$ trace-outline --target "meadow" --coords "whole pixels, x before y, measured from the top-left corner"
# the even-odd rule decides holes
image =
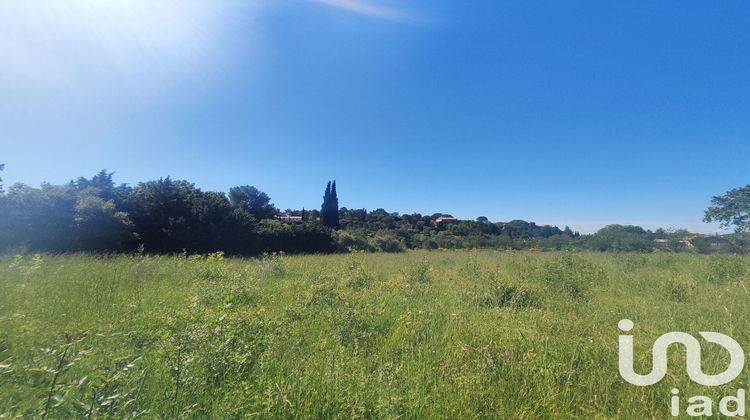
[[[8,255],[0,258],[0,417],[75,418],[362,418],[667,418],[671,387],[678,387],[684,395],[702,394],[716,398],[748,386],[747,371],[731,384],[706,389],[691,382],[684,372],[684,356],[675,349],[666,380],[652,387],[636,387],[621,380],[617,368],[617,322],[625,317],[635,321],[636,367],[641,372],[649,371],[653,339],[668,331],[718,331],[731,336],[750,350],[750,257],[732,255],[463,251],[293,256],[268,255],[254,259],[231,259],[219,254],[201,256]],[[722,371],[729,357],[720,351],[704,351],[704,371]]]

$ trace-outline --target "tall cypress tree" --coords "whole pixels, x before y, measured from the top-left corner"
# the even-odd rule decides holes
[[[337,195],[336,184],[335,179],[332,184],[331,190],[330,207],[332,227],[338,228],[340,224],[339,213],[339,204]]]
[[[324,225],[329,227],[336,228],[339,226],[338,201],[335,181],[329,181],[324,194],[323,203],[321,207],[321,220]]]
[[[321,208],[321,221],[325,226],[329,226],[328,217],[328,209],[330,198],[331,186],[331,182],[329,181],[326,188],[324,193],[323,202]]]

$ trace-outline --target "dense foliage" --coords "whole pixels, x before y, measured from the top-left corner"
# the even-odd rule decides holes
[[[513,248],[517,249],[533,247],[560,249],[572,245],[579,236],[568,228],[562,230],[553,226],[539,226],[532,222],[517,220],[506,223],[493,223],[483,219],[475,221],[467,220],[458,220],[440,223],[441,218],[450,216],[438,213],[431,215],[411,214],[401,215],[380,209],[369,212],[363,209],[352,209],[342,208],[340,212],[341,228],[338,238],[340,243],[355,249],[388,251],[417,248],[431,249],[446,248]]]
[[[570,229],[519,220],[507,222],[490,222],[485,216],[472,220],[458,220],[446,214],[436,213],[431,215],[390,213],[382,209],[373,210],[340,208],[335,181],[327,183],[320,212],[287,210],[284,218],[272,203],[269,195],[250,185],[232,187],[228,193],[203,191],[190,182],[168,178],[138,183],[133,187],[114,183],[112,173],[103,171],[90,178],[79,178],[64,185],[43,184],[38,188],[16,183],[3,193],[0,185],[0,250],[16,249],[29,251],[64,252],[88,251],[97,252],[200,253],[223,252],[232,255],[253,255],[269,252],[305,253],[360,251],[399,252],[408,249],[447,249],[470,248],[519,249],[532,248],[550,250],[574,249],[645,252],[655,250],[712,252],[719,251],[736,252],[748,249],[749,239],[738,234],[731,239],[693,235],[684,231],[648,231],[636,226],[610,225],[591,235],[580,235]],[[710,210],[713,217],[722,220],[726,212]],[[730,219],[743,224],[745,213]]]
[[[250,255],[265,252],[330,252],[334,250],[331,231],[317,224],[284,225],[272,219],[278,212],[266,194],[250,186],[232,187],[228,196],[223,193],[202,191],[190,182],[168,178],[140,183],[134,187],[113,184],[112,174],[103,171],[90,179],[82,178],[60,186],[43,184],[39,189],[16,183],[0,199],[0,249],[20,248],[31,251],[67,252],[72,251],[131,251],[139,249],[155,253],[206,253],[222,251],[232,254]]]
[[[734,227],[735,231],[739,233],[745,233],[750,232],[750,184],[743,187],[733,189],[721,196],[716,196],[711,199],[712,205],[705,213],[704,221],[709,222],[716,221],[720,222],[723,227]]]
[[[321,207],[320,218],[321,222],[326,226],[332,228],[337,228],[340,226],[339,213],[339,205],[336,186],[336,182],[335,180],[327,184],[323,199],[323,203]]]

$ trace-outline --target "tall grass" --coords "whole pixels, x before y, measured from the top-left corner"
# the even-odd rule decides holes
[[[650,343],[666,331],[719,331],[730,335],[750,350],[749,257],[728,256],[502,252],[481,252],[412,252],[398,255],[370,254],[292,257],[273,255],[251,260],[225,259],[220,253],[205,257],[50,255],[7,256],[0,258],[0,417],[29,416],[54,418],[219,417],[492,417],[513,418],[668,417],[669,388],[676,385],[685,394],[724,395],[748,382],[745,374],[735,383],[708,389],[692,384],[684,373],[684,357],[677,350],[670,360],[670,375],[662,384],[643,389],[622,382],[617,372],[617,322],[624,317],[635,321],[637,370],[650,369]],[[704,352],[704,369],[708,372],[722,371],[727,357],[718,351]]]

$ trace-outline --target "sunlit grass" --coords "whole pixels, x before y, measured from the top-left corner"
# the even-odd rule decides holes
[[[727,395],[747,381],[744,375],[735,383],[707,389],[690,384],[677,351],[670,362],[670,375],[661,384],[643,389],[622,382],[617,372],[617,320],[634,319],[638,370],[649,370],[650,342],[666,331],[719,331],[730,335],[746,347],[750,345],[749,258],[734,256],[539,253],[486,251],[281,257],[272,256],[251,260],[197,257],[50,255],[5,256],[0,259],[0,416],[49,414],[51,418],[100,416],[275,417],[480,417],[531,418],[668,416],[669,388],[713,396]],[[705,371],[721,371],[726,358],[720,351],[704,353]]]

